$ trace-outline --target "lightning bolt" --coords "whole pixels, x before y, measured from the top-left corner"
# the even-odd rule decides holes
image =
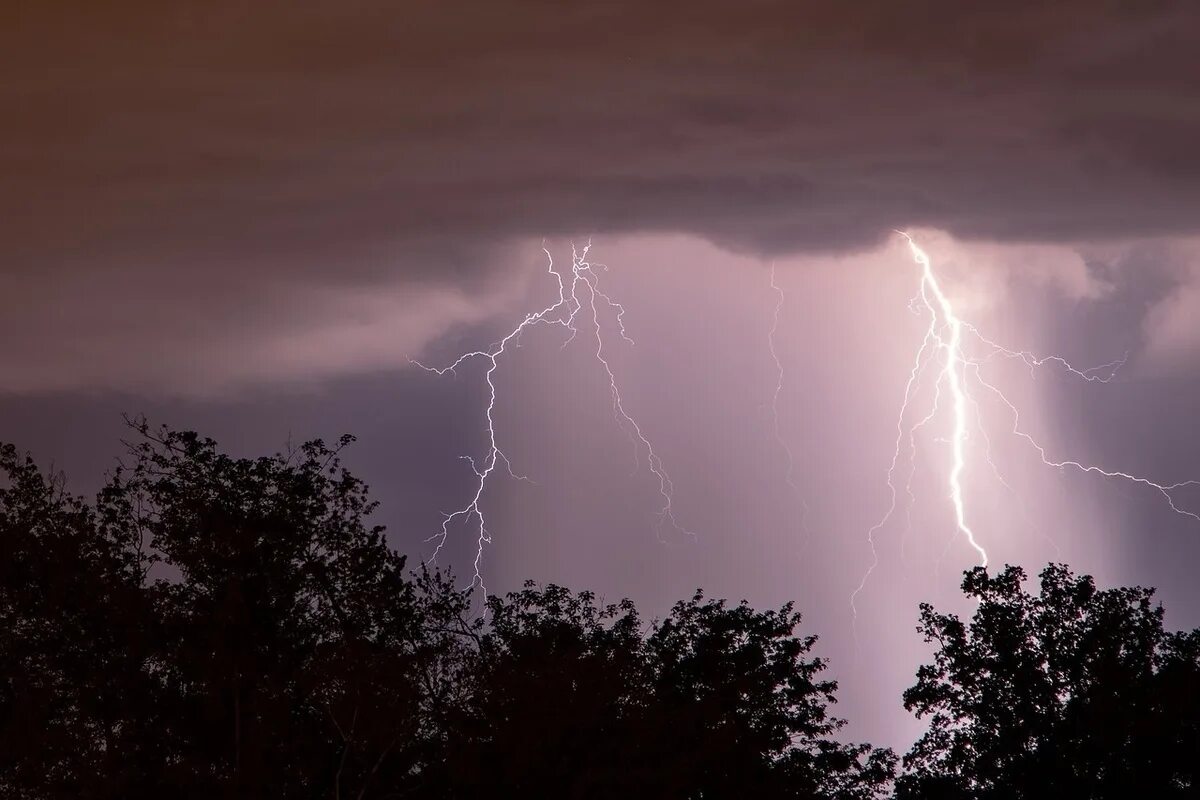
[[[921,298],[935,321],[940,320],[940,325],[935,325],[935,338],[937,350],[944,355],[944,364],[938,379],[938,386],[946,385],[951,395],[953,412],[953,425],[950,438],[952,450],[952,463],[948,480],[958,530],[980,557],[982,566],[987,567],[988,554],[976,539],[974,533],[967,523],[962,483],[962,475],[965,468],[964,450],[968,433],[967,410],[967,397],[964,385],[962,340],[964,326],[941,287],[928,256],[908,234],[902,234],[906,240],[915,261],[922,268]],[[939,326],[949,333],[945,338],[936,330]]]
[[[488,593],[482,574],[484,548],[493,542],[482,503],[490,480],[501,463],[511,478],[529,481],[528,477],[515,472],[511,462],[498,443],[495,415],[498,399],[495,376],[506,356],[519,345],[523,334],[538,326],[558,327],[568,333],[559,349],[564,349],[575,340],[580,331],[580,322],[588,322],[595,340],[594,357],[607,377],[614,421],[629,437],[634,448],[635,472],[644,463],[655,480],[661,503],[656,515],[655,531],[661,541],[666,527],[680,534],[695,535],[680,524],[674,511],[674,485],[657,452],[637,421],[626,409],[618,381],[606,355],[605,342],[604,310],[610,313],[618,334],[624,342],[633,345],[624,325],[625,308],[600,287],[600,275],[608,267],[588,261],[591,242],[579,250],[573,245],[569,280],[556,266],[551,252],[544,245],[548,275],[552,277],[557,288],[557,299],[539,311],[527,313],[523,320],[491,347],[464,353],[446,367],[435,367],[410,359],[415,366],[438,375],[453,374],[465,363],[480,359],[486,366],[484,379],[488,388],[488,400],[484,413],[487,447],[482,459],[462,455],[474,474],[473,489],[467,504],[444,516],[439,530],[425,541],[437,543],[428,562],[433,563],[446,545],[454,525],[459,524],[474,529],[476,541],[471,587],[479,586],[484,599]]]
[[[896,474],[906,433],[905,424],[925,370],[933,363],[938,368],[933,400],[926,414],[907,429],[909,460],[915,462],[916,432],[938,417],[944,393],[949,396],[950,422],[945,438],[950,446],[950,464],[946,484],[955,519],[955,530],[977,554],[980,565],[987,567],[988,555],[970,524],[964,489],[967,444],[970,426],[968,410],[972,409],[984,442],[984,456],[1000,483],[1011,490],[990,456],[991,443],[973,387],[993,395],[1009,412],[1013,421],[1009,433],[1029,445],[1045,466],[1126,481],[1158,492],[1173,512],[1200,522],[1200,514],[1179,506],[1172,492],[1189,486],[1200,486],[1200,481],[1188,480],[1166,484],[1143,476],[1068,459],[1056,460],[1049,455],[1046,447],[1021,428],[1019,410],[996,385],[985,378],[981,369],[995,358],[1016,359],[1027,365],[1033,378],[1039,368],[1055,368],[1073,377],[1091,383],[1108,383],[1126,362],[1128,355],[1096,367],[1081,370],[1059,356],[1040,356],[1025,350],[1012,350],[984,336],[977,328],[959,317],[949,297],[943,289],[929,257],[908,233],[897,231],[905,240],[920,274],[919,290],[909,305],[915,313],[929,316],[929,322],[909,373],[896,426],[897,435],[886,479],[890,500],[884,514],[866,533],[872,560],[850,599],[852,611],[857,619],[857,599],[879,563],[876,537],[896,512],[898,501]],[[908,511],[916,500],[911,487],[915,463],[907,474]],[[978,342],[986,351],[975,358],[967,353],[966,342]]]
[[[898,498],[895,476],[905,432],[903,423],[908,417],[908,409],[919,387],[920,378],[929,360],[933,345],[937,340],[937,315],[930,315],[930,321],[909,373],[897,422],[895,445],[886,478],[890,499],[887,509],[881,518],[868,530],[867,537],[871,555],[871,561],[858,586],[851,595],[850,601],[853,617],[857,619],[857,599],[879,563],[875,535],[881,531],[895,512]],[[937,414],[942,386],[940,380],[935,389],[936,393],[932,408],[926,416],[909,430],[910,457],[915,459],[915,433]],[[910,471],[907,492],[915,502],[911,489],[912,471]],[[923,278],[918,297],[925,298]],[[920,312],[914,305],[916,297],[909,307],[916,313]]]
[[[785,371],[776,349],[775,341],[779,326],[781,312],[786,300],[786,296],[781,286],[776,282],[776,268],[773,262],[770,268],[770,287],[777,296],[773,311],[773,319],[768,335],[768,350],[776,368],[776,384],[772,395],[771,406],[773,425],[773,435],[784,456],[786,466],[784,478],[786,484],[800,503],[802,510],[799,529],[807,534],[807,517],[810,509],[794,480],[794,459],[792,451],[783,436],[780,428],[779,403],[785,380]]]

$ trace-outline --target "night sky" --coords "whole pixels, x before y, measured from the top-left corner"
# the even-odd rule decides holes
[[[956,582],[978,558],[957,532],[946,482],[951,453],[947,407],[918,431],[910,462],[907,429],[929,409],[936,382],[931,368],[901,432],[897,513],[875,534],[879,563],[851,610],[850,597],[872,560],[867,533],[889,508],[888,475],[906,383],[929,318],[911,304],[922,277],[897,228],[925,247],[959,316],[997,343],[1087,367],[1127,357],[1111,381],[1085,381],[1056,365],[993,357],[979,369],[1020,411],[1020,424],[1055,461],[1072,460],[1169,484],[1200,477],[1200,69],[1200,8],[1189,2],[661,2],[133,2],[14,2],[0,12],[0,436],[66,473],[71,489],[93,492],[121,450],[122,412],[208,434],[237,454],[269,453],[306,438],[359,435],[347,462],[372,485],[395,547],[428,558],[443,515],[468,503],[475,488],[469,462],[487,456],[485,363],[438,377],[409,362],[443,366],[464,352],[488,347],[557,297],[542,246],[569,275],[572,245],[592,241],[590,257],[634,344],[620,338],[613,308],[601,303],[605,351],[624,402],[673,480],[679,532],[656,530],[657,480],[616,420],[593,329],[530,328],[498,364],[497,440],[526,483],[498,472],[481,499],[493,539],[481,562],[489,590],[507,591],[528,577],[635,599],[651,617],[695,589],[765,605],[795,600],[832,663],[850,736],[905,747],[920,728],[899,702],[927,648],[915,632],[918,601],[963,610]],[[971,407],[963,490],[973,528],[995,564],[1064,561],[1106,583],[1157,585],[1172,627],[1200,626],[1200,525],[1146,484],[1044,465],[993,394]],[[441,561],[469,582],[475,533],[455,526]],[[1171,492],[1179,508],[1200,512],[1200,487]]]

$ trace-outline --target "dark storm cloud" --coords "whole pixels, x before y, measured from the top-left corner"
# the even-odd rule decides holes
[[[0,133],[0,252],[6,279],[2,335],[9,364],[34,348],[41,361],[8,389],[69,385],[129,348],[132,361],[160,363],[171,356],[144,347],[151,331],[165,351],[283,337],[343,319],[324,292],[391,294],[396,314],[437,307],[403,342],[412,348],[464,317],[437,305],[497,296],[510,263],[492,251],[501,242],[566,233],[670,230],[697,233],[733,249],[763,253],[866,246],[897,226],[930,226],[971,237],[1070,239],[1189,232],[1200,218],[1200,74],[1193,67],[1200,15],[1190,3],[1067,2],[1038,4],[735,2],[647,3],[433,2],[397,4],[323,1],[286,3],[17,3],[8,6],[0,35],[0,90],[8,118]],[[211,378],[206,363],[233,364],[232,344],[187,367],[201,383]],[[275,375],[273,348],[240,367],[240,373]]]

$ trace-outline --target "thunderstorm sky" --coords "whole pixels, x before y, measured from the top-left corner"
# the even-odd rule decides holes
[[[486,455],[484,364],[440,376],[412,367],[410,358],[438,366],[497,340],[558,297],[542,245],[569,271],[571,246],[590,240],[605,292],[623,305],[629,345],[604,306],[605,354],[633,416],[674,480],[674,510],[685,533],[656,531],[657,483],[616,421],[589,318],[573,342],[559,326],[532,327],[495,372],[497,440],[526,483],[498,474],[481,499],[493,538],[481,562],[490,589],[504,591],[531,577],[636,599],[651,616],[696,588],[762,605],[795,600],[832,663],[850,735],[903,746],[919,728],[899,703],[926,648],[914,630],[920,600],[957,608],[957,578],[977,555],[957,534],[945,480],[951,452],[945,413],[920,430],[912,462],[902,436],[898,512],[875,534],[879,564],[859,595],[853,625],[849,598],[872,560],[866,534],[889,507],[887,476],[905,384],[929,320],[911,309],[921,273],[895,228],[910,230],[930,255],[960,316],[996,342],[1089,367],[1129,355],[1111,382],[1085,382],[1060,369],[996,357],[979,369],[1021,410],[1021,423],[1054,460],[1072,459],[1171,483],[1200,476],[1200,82],[1193,64],[1200,14],[1186,2],[1011,4],[996,12],[947,3],[605,3],[375,3],[274,4],[22,3],[7,5],[0,30],[0,97],[11,116],[0,134],[0,435],[66,472],[73,489],[93,491],[120,448],[122,411],[209,434],[237,453],[254,454],[313,436],[360,435],[347,460],[373,486],[396,547],[424,558],[444,515],[470,502],[474,476],[461,457]],[[995,564],[1064,561],[1107,582],[1158,585],[1172,625],[1200,625],[1200,596],[1192,571],[1200,551],[1200,522],[1174,513],[1151,488],[1043,465],[996,398],[980,392],[965,442],[964,494],[973,529]],[[469,581],[475,534],[452,526],[443,560]],[[922,416],[935,392],[930,372],[912,400]],[[793,456],[792,488],[771,411],[778,384],[778,433]],[[1200,490],[1181,490],[1180,506],[1200,510]]]

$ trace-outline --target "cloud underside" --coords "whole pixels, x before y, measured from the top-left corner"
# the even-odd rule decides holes
[[[480,312],[461,308],[462,297],[496,297],[504,280],[494,248],[530,237],[670,231],[696,234],[733,250],[764,255],[869,248],[895,227],[933,227],[966,239],[1081,241],[1189,234],[1200,222],[1200,85],[1193,59],[1200,14],[1186,3],[1012,3],[994,11],[961,3],[701,2],[564,4],[535,2],[166,4],[18,5],[0,36],[0,90],[10,118],[0,133],[0,249],[9,290],[3,293],[3,340],[53,341],[39,368],[8,388],[67,386],[89,370],[71,360],[72,344],[105,324],[115,351],[143,349],[158,319],[158,347],[253,341],[244,351],[271,360],[261,344],[340,320],[349,298],[388,289],[412,321],[399,336],[413,346]],[[29,298],[49,298],[53,313],[31,309]],[[448,313],[417,313],[442,302]]]

